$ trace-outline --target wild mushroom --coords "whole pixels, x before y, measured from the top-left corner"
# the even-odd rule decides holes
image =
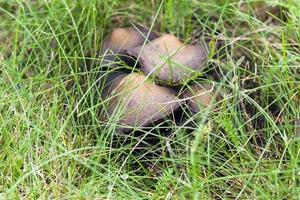
[[[187,78],[194,72],[202,68],[207,58],[207,54],[204,48],[198,45],[186,45],[180,41],[174,36],[169,34],[167,34],[155,39],[144,46],[138,46],[127,50],[127,54],[137,57],[141,53],[139,61],[142,69],[147,75],[152,74],[160,80],[172,85],[177,84],[181,81]]]
[[[214,99],[218,97],[215,91],[214,86],[213,84],[196,84],[186,89],[182,96],[185,99],[187,99],[187,104],[190,109],[193,113],[198,113],[203,108],[205,108],[211,105],[212,104]]]
[[[116,54],[120,54],[118,55],[126,62],[129,58],[125,56],[122,56],[122,54],[125,54],[125,50],[129,49],[142,44],[146,40],[150,41],[156,38],[157,37],[156,33],[152,32],[150,32],[148,38],[147,37],[149,30],[141,26],[136,26],[136,28],[132,27],[124,28],[118,28],[114,29],[110,35],[104,40],[102,48],[102,53],[106,53],[104,58],[105,62],[109,62],[117,60],[116,59]],[[111,50],[111,52],[105,52],[109,50]]]
[[[170,88],[157,85],[151,81],[147,79],[145,75],[137,73],[133,73],[129,74],[121,74],[106,87],[105,97],[108,101],[107,114],[109,118],[115,116],[119,118],[117,120],[119,125],[123,125],[131,127],[138,127],[145,126],[158,121],[164,118],[174,112],[181,104],[180,99],[175,96],[176,93],[177,92]],[[120,129],[122,132],[126,132],[129,128]]]

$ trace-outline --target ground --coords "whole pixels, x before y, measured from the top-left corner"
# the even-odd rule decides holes
[[[191,199],[226,199],[230,198],[247,199],[299,199],[300,192],[299,132],[295,126],[299,115],[300,17],[298,0],[253,1],[217,0],[213,1],[167,0],[138,1],[126,0],[60,0],[47,1],[37,0],[0,0],[0,199]],[[171,122],[162,127],[157,124],[152,131],[141,130],[136,134],[118,136],[115,131],[116,119],[103,122],[99,114],[99,108],[104,105],[98,94],[99,86],[95,83],[99,73],[105,70],[102,66],[101,47],[104,38],[116,27],[123,27],[140,24],[162,33],[172,33],[188,44],[205,40],[210,46],[209,61],[204,71],[195,77],[193,81],[214,80],[223,98],[213,106],[205,109],[195,116],[188,115],[188,123],[177,125]]]

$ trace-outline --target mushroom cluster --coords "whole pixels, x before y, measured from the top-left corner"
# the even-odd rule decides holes
[[[129,72],[117,70],[107,70],[112,71],[105,80],[102,95],[103,100],[108,103],[105,112],[105,119],[116,117],[121,132],[126,132],[136,127],[143,127],[159,121],[172,114],[184,105],[188,107],[192,113],[200,112],[202,108],[210,105],[216,96],[213,85],[206,84],[202,85],[196,84],[187,87],[180,95],[176,89],[183,83],[186,83],[189,78],[200,71],[204,68],[208,59],[208,53],[205,47],[198,44],[190,45],[183,43],[173,35],[169,34],[164,34],[160,35],[140,26],[125,28],[117,28],[104,40],[102,49],[103,61],[110,69],[116,69],[118,61],[122,61],[134,67],[139,64],[139,70],[133,70]]]

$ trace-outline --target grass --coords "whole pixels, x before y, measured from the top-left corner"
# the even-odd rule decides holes
[[[180,0],[148,1],[96,0],[60,1],[0,0],[0,199],[190,199],[227,198],[252,199],[298,199],[300,195],[299,138],[295,132],[295,120],[299,118],[299,85],[300,43],[299,2],[290,0],[260,2],[247,0],[197,1]],[[201,76],[195,77],[193,81],[202,81],[208,78],[215,80],[218,89],[224,94],[222,100],[213,107],[205,109],[196,116],[189,116],[187,124],[177,125],[170,121],[162,125],[171,130],[171,134],[165,136],[157,124],[152,131],[139,130],[140,136],[128,135],[125,143],[123,138],[119,138],[119,144],[115,146],[116,136],[115,130],[118,115],[104,123],[99,116],[99,109],[105,104],[98,95],[97,80],[99,72],[105,73],[100,52],[103,39],[113,28],[126,26],[139,23],[157,30],[174,34],[189,43],[203,39],[210,40],[211,55],[209,64]],[[149,137],[156,138],[157,144],[147,144]],[[187,129],[188,124],[194,124],[191,134]],[[216,44],[221,44],[221,50],[214,48]]]

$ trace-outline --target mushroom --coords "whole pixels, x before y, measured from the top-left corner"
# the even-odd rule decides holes
[[[175,96],[176,91],[170,88],[157,85],[151,81],[147,79],[145,75],[138,73],[133,73],[129,74],[121,74],[107,85],[104,92],[105,98],[108,102],[107,113],[108,117],[118,116],[118,124],[132,127],[135,126],[137,127],[146,126],[152,123],[152,122],[156,122],[173,113],[181,104],[180,99]],[[127,132],[129,128],[121,128],[121,132]]]
[[[112,52],[108,52],[104,57],[105,62],[109,62],[117,60],[116,59],[116,54],[125,54],[125,50],[129,49],[142,44],[146,39],[150,41],[157,37],[157,34],[153,32],[149,32],[149,30],[141,26],[136,26],[136,28],[131,27],[125,28],[118,28],[114,29],[110,35],[104,40],[102,48],[102,53],[104,53],[109,50],[113,51]],[[125,56],[121,56],[123,60],[127,61],[129,58]],[[147,37],[148,34],[148,39]]]
[[[185,91],[184,92],[182,96],[185,99],[187,99],[187,104],[190,109],[193,113],[197,113],[200,112],[201,109],[209,106],[212,104],[214,99],[218,97],[214,89],[214,85],[212,84],[205,84],[199,85],[201,84],[196,84],[192,86],[191,86]]]
[[[139,61],[141,66],[142,71],[147,74],[152,74],[160,80],[172,85],[177,84],[181,81],[187,78],[194,72],[203,68],[204,64],[208,57],[205,49],[198,45],[188,45],[184,44],[180,41],[174,36],[169,34],[166,34],[143,46],[139,46],[128,49],[127,52],[130,55],[134,57],[138,57],[141,52]]]

